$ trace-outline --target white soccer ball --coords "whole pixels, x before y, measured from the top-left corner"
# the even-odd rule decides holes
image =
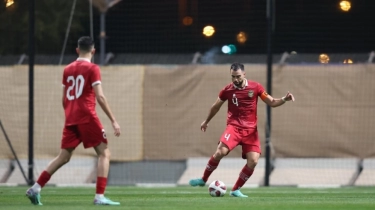
[[[221,197],[225,195],[227,189],[225,184],[221,181],[220,180],[216,180],[214,181],[210,184],[208,188],[209,192],[209,194],[213,197]]]

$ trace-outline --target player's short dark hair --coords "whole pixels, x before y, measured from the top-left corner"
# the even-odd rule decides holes
[[[83,36],[78,39],[78,47],[81,51],[90,52],[93,46],[94,46],[94,42],[91,37],[87,36]]]
[[[230,68],[230,70],[236,71],[239,70],[244,71],[245,69],[244,70],[244,65],[240,63],[233,63]]]

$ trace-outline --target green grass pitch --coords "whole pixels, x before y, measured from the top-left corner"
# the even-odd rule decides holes
[[[249,195],[249,198],[237,198],[229,197],[229,189],[224,197],[215,198],[211,197],[208,193],[207,187],[179,187],[157,188],[133,187],[107,187],[106,196],[115,201],[121,202],[121,206],[104,207],[92,205],[95,189],[91,187],[54,187],[48,186],[43,189],[42,194],[42,200],[43,206],[33,206],[25,195],[26,187],[8,187],[0,186],[0,210],[34,209],[63,210],[77,209],[81,210],[105,208],[137,210],[152,209],[159,210],[205,210],[209,209],[218,210],[234,210],[238,209],[267,210],[369,210],[375,210],[375,187],[355,187],[331,188],[306,188],[284,187],[273,187],[245,188],[241,190],[244,194]]]

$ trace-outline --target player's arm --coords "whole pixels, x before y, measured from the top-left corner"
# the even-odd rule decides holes
[[[65,97],[65,87],[66,86],[62,85],[62,105],[64,110],[65,108],[65,99],[64,101]]]
[[[64,94],[66,94],[65,89],[66,91],[65,87],[65,83],[67,80],[66,81],[65,71],[66,73],[65,67],[63,72],[62,79],[62,84],[61,82],[62,86],[62,104],[64,111],[65,109],[65,100],[64,100],[66,95]]]
[[[263,101],[264,102],[271,107],[277,107],[282,105],[287,101],[293,101],[295,100],[293,95],[292,94],[288,92],[285,97],[279,98],[274,98],[270,95],[268,94],[264,91],[260,96]]]
[[[101,84],[97,84],[93,86],[93,87],[96,97],[97,100],[100,106],[105,113],[107,115],[111,122],[115,132],[115,136],[119,136],[120,134],[120,127],[117,122],[110,108],[106,98],[104,95],[103,90]]]
[[[225,101],[223,101],[218,97],[214,104],[211,107],[208,115],[206,119],[201,125],[201,129],[202,131],[206,131],[207,127],[208,127],[208,124],[210,121],[217,113],[220,109],[224,102]]]

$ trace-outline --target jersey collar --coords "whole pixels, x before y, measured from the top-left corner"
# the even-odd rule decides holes
[[[239,89],[240,90],[244,89],[248,86],[248,82],[247,79],[243,79],[245,80],[245,84],[244,87],[237,87],[237,86],[233,84],[233,86],[235,89]]]
[[[84,58],[79,58],[81,57],[77,58],[77,61],[83,61],[90,62],[91,63],[90,59]]]

